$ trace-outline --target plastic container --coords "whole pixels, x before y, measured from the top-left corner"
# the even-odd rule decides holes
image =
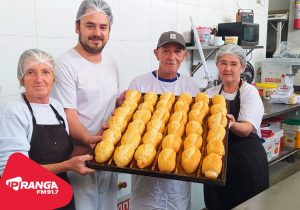
[[[262,99],[263,96],[263,90],[264,84],[262,83],[256,83],[255,85],[258,90],[259,94]]]
[[[280,155],[279,154],[281,149],[281,140],[283,136],[283,130],[277,127],[271,126],[270,126],[262,129],[261,128],[262,137],[265,141],[263,144],[265,150],[267,154],[268,161],[272,160],[271,159],[276,157]]]
[[[284,131],[284,136],[283,145],[287,147],[298,148],[300,148],[300,119],[286,119],[282,124],[282,128]]]
[[[225,44],[238,44],[238,38],[240,37],[236,36],[225,36],[225,42],[224,40]]]
[[[275,92],[276,92],[278,85],[279,84],[266,83],[262,83],[263,85],[263,99],[268,100],[270,100],[270,96]]]
[[[208,46],[209,44],[210,35],[211,31],[212,31],[210,27],[198,27],[196,28],[197,30],[200,41],[201,44],[205,46]]]

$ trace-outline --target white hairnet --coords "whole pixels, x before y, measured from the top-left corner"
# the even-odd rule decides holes
[[[231,54],[237,56],[239,58],[242,65],[246,66],[247,61],[246,58],[246,53],[244,49],[238,45],[234,44],[230,44],[222,46],[216,54],[215,59],[216,63],[218,63],[221,56],[225,55],[226,54]]]
[[[49,66],[52,70],[55,75],[54,68],[54,61],[52,56],[44,51],[37,49],[28,49],[30,50],[25,50],[21,55],[19,59],[17,70],[17,77],[20,83],[20,85],[23,85],[23,80],[25,73],[27,69],[32,67],[38,64],[45,64]]]
[[[113,21],[113,17],[112,12],[110,7],[105,1],[101,0],[84,0],[81,4],[78,10],[76,18],[76,21],[80,20],[83,17],[94,13],[97,12],[103,13],[108,16],[110,21],[110,25],[112,25]]]

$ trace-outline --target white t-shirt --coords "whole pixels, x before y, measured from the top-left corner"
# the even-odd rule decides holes
[[[33,128],[32,116],[29,109],[21,96],[16,100],[10,101],[5,105],[0,108],[0,174],[2,174],[7,161],[10,155],[15,152],[20,152],[27,156],[30,149],[30,145]],[[49,104],[42,104],[30,103],[37,124],[46,124],[44,125],[60,124]],[[66,126],[66,130],[68,131],[67,123],[66,118],[63,107],[58,101],[53,98],[50,98],[50,102],[53,107],[57,110],[60,116],[64,119]]]
[[[115,107],[116,100],[119,94],[119,75],[116,63],[109,57],[102,54],[102,60],[98,65],[90,62],[81,56],[73,49],[71,49],[61,57],[57,59],[56,66],[56,82],[53,91],[53,96],[59,100],[65,108],[77,109],[80,122],[87,128],[90,134],[94,135],[99,131],[101,124],[107,121]]]
[[[264,107],[261,99],[259,95],[258,91],[255,87],[251,85],[246,82],[244,82],[242,86],[240,88],[240,112],[237,121],[245,121],[250,122],[253,126],[254,127],[252,133],[256,133],[260,136],[261,136],[260,127],[264,112]],[[206,90],[206,92],[210,98],[219,93],[221,86],[222,85],[219,85]],[[237,92],[232,94],[226,93],[223,90],[221,94],[228,100],[234,100],[235,96],[236,96]]]
[[[145,210],[160,209],[190,209],[191,183],[189,182],[179,181],[175,180],[142,176],[132,175],[132,189],[131,202],[132,210],[136,210],[141,209]],[[159,94],[169,91],[174,93],[175,95],[179,95],[184,92],[186,92],[194,96],[199,92],[199,88],[192,78],[182,75],[177,74],[177,79],[171,80],[165,80],[161,79],[157,80],[155,73],[151,72],[137,77],[130,83],[129,89],[134,89],[143,92],[155,91]]]
[[[146,92],[153,91],[159,94],[170,91],[174,93],[175,95],[179,95],[184,92],[187,92],[194,96],[199,92],[199,88],[193,79],[184,75],[180,74],[177,74],[177,79],[170,80],[166,80],[159,78],[157,81],[156,74],[157,73],[150,72],[145,74],[144,74],[137,77],[130,83],[129,89],[134,89],[144,93]]]

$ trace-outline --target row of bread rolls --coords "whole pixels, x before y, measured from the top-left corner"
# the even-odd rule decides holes
[[[103,163],[107,161],[112,155],[114,151],[114,146],[120,141],[122,134],[126,128],[128,123],[136,109],[139,102],[141,98],[141,93],[137,91],[133,90],[128,90],[125,95],[125,99],[123,105],[116,109],[113,114],[108,121],[108,129],[104,131],[102,137],[102,141],[97,144],[95,148],[95,160],[99,163]],[[129,127],[131,131],[122,136],[122,140],[123,142],[130,138],[129,136],[134,136],[139,132],[143,131],[143,124],[140,119],[140,121],[132,122]],[[122,160],[125,158],[116,158]],[[115,152],[118,151],[118,147]]]
[[[225,153],[225,149],[224,147],[223,140],[226,134],[225,128],[227,124],[227,120],[226,116],[227,112],[226,103],[225,99],[223,95],[217,94],[212,99],[212,105],[210,108],[210,115],[208,119],[208,125],[209,129],[207,137],[207,143],[206,148],[207,156],[204,158],[202,166],[202,171],[206,177],[216,179],[220,173],[222,168],[222,157]]]
[[[209,100],[208,96],[204,93],[198,93],[195,98],[195,102],[192,107],[188,115],[188,122],[186,126],[186,137],[183,142],[184,148],[181,158],[181,163],[183,168],[185,172],[189,173],[193,173],[197,169],[201,159],[201,154],[200,150],[202,145],[202,125],[204,117],[206,116],[209,110],[208,104]]]

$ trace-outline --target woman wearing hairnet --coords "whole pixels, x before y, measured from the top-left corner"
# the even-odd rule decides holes
[[[8,102],[0,111],[0,175],[2,175],[5,165],[10,155],[15,152],[22,153],[65,180],[69,181],[65,171],[74,171],[81,174],[86,174],[95,171],[85,166],[85,161],[92,159],[91,155],[85,155],[74,157],[70,157],[73,150],[72,142],[68,138],[68,127],[66,123],[66,117],[62,105],[56,100],[50,97],[50,93],[52,89],[55,77],[53,60],[51,56],[45,52],[37,49],[31,49],[23,52],[19,59],[17,72],[17,76],[21,86],[25,87],[25,91],[18,99]],[[66,206],[62,209],[75,209],[74,199]]]
[[[205,92],[211,97],[217,94],[222,94],[226,99],[230,101],[230,112],[227,116],[229,120],[228,155],[226,182],[224,187],[204,185],[204,197],[206,206],[209,210],[222,209],[231,209],[241,203],[268,188],[269,184],[268,165],[266,154],[262,144],[263,140],[260,137],[260,126],[264,111],[263,105],[257,89],[248,83],[242,81],[240,75],[246,67],[246,55],[244,50],[240,46],[231,44],[232,45],[226,45],[220,48],[216,55],[216,63],[222,84],[209,89]]]

